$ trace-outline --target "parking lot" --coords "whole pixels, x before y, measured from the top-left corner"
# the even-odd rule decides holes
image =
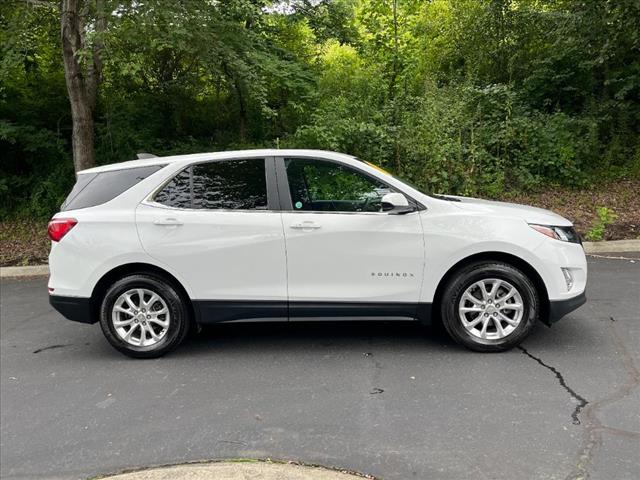
[[[410,323],[327,323],[218,325],[190,339],[174,353],[158,360],[131,360],[109,347],[98,327],[67,322],[48,305],[46,279],[2,280],[0,333],[1,359],[1,478],[81,478],[144,466],[223,458],[271,458],[346,468],[388,479],[576,479],[640,479],[640,255],[623,254],[628,259],[589,257],[588,303],[551,328],[540,325],[520,348],[503,354],[476,354],[458,347],[439,330]]]

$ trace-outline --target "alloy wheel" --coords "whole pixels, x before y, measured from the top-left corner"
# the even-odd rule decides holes
[[[155,345],[162,340],[167,333],[171,319],[168,307],[164,299],[156,293],[148,289],[141,288],[127,290],[116,299],[112,309],[112,323],[117,335],[128,344],[140,347],[147,347]]]
[[[493,340],[499,340],[508,336],[517,328],[523,317],[524,307],[522,297],[517,288],[505,280],[494,278],[488,278],[475,282],[466,289],[461,296],[458,307],[459,317],[465,329],[473,336],[480,339]]]

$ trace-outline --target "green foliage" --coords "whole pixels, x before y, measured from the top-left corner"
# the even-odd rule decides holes
[[[499,197],[507,190],[541,188],[552,183],[579,187],[601,177],[614,178],[640,174],[640,4],[635,0],[588,2],[581,0],[297,0],[289,2],[265,0],[189,0],[178,2],[151,0],[143,2],[111,2],[104,52],[104,75],[95,116],[96,157],[101,164],[133,159],[141,150],[159,155],[266,146],[321,148],[346,152],[376,163],[430,191]],[[61,57],[58,3],[16,1],[0,2],[0,218],[16,215],[46,217],[55,211],[73,182],[70,142],[72,128]]]
[[[0,147],[3,153],[2,176],[0,180],[0,194],[4,200],[0,206],[0,217],[4,218],[15,212],[23,216],[42,217],[49,217],[55,212],[74,183],[73,168],[65,148],[64,142],[53,132],[45,129],[38,129],[31,126],[15,125],[0,119]]]
[[[598,241],[603,240],[605,231],[607,225],[612,224],[616,220],[617,216],[614,211],[606,207],[596,207],[596,212],[598,217],[586,235],[586,239],[590,241]]]

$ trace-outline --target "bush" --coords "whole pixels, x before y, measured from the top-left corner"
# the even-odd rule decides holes
[[[439,87],[429,84],[421,96],[406,96],[380,108],[372,98],[353,99],[354,92],[338,92],[320,105],[307,124],[299,127],[290,145],[344,151],[374,162],[403,176],[429,191],[497,196],[505,190],[523,189],[530,190],[551,183],[579,186],[587,182],[589,171],[597,165],[597,139],[595,123],[589,119],[575,118],[561,112],[546,113],[529,110],[511,89],[503,85],[493,85],[482,89],[472,86]]]
[[[597,207],[596,210],[598,218],[594,223],[590,230],[586,233],[586,239],[590,241],[599,241],[603,240],[605,231],[607,225],[612,224],[616,220],[617,216],[612,210],[606,207]]]
[[[70,157],[65,148],[65,143],[56,133],[46,129],[38,129],[34,127],[13,124],[0,119],[0,149],[3,153],[2,172],[0,179],[0,193],[3,199],[0,205],[0,219],[17,216],[48,219],[57,210],[74,183],[73,167]]]

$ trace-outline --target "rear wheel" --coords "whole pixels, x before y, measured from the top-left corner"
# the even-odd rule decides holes
[[[539,316],[540,304],[537,292],[532,282],[523,272],[509,264],[501,262],[478,262],[462,269],[450,280],[443,293],[441,311],[444,326],[449,334],[454,340],[472,350],[485,352],[505,351],[521,343],[530,332]]]
[[[171,284],[158,276],[146,274],[132,274],[117,281],[106,291],[100,310],[100,323],[104,334],[111,345],[124,354],[137,358],[153,358],[161,356],[178,346],[186,336],[189,324],[188,313],[185,301]]]

